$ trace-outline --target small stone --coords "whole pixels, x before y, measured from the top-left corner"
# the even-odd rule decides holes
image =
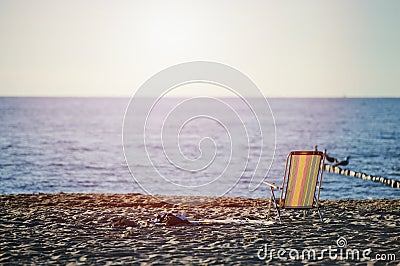
[[[136,227],[137,225],[138,224],[134,221],[129,220],[124,218],[119,219],[116,223],[115,221],[114,226],[118,227],[125,226],[132,227]]]

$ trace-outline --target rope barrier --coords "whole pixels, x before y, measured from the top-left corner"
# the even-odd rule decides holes
[[[400,181],[383,177],[379,177],[373,176],[363,173],[350,170],[346,169],[342,169],[339,167],[331,165],[326,164],[325,163],[324,168],[325,171],[337,174],[354,177],[359,178],[365,180],[370,180],[375,182],[379,182],[387,186],[389,186],[395,188],[400,188]]]

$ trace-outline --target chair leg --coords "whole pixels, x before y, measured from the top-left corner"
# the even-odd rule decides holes
[[[321,222],[324,223],[323,217],[319,207],[317,209]]]
[[[314,201],[315,199],[317,209],[321,222],[324,223],[323,217],[321,212],[320,210],[320,206],[318,201],[315,195],[314,196]]]
[[[280,223],[282,223],[282,221],[280,213],[279,207],[276,201],[276,197],[275,197],[273,188],[271,188],[271,197],[273,200],[277,215],[279,219]]]
[[[282,219],[280,213],[280,211],[278,207],[276,207],[276,210],[280,223],[282,223]]]
[[[269,199],[269,204],[267,216],[267,220],[271,219],[270,218],[270,213],[272,205],[273,198],[271,193],[270,201]]]

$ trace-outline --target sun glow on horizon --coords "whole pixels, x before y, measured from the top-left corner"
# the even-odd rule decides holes
[[[200,60],[218,62],[234,67],[252,79],[267,97],[400,97],[400,55],[397,50],[400,45],[399,18],[400,1],[330,1],[316,2],[312,1],[288,2],[257,1],[250,3],[243,1],[214,1],[190,2],[174,0],[167,3],[162,1],[123,1],[112,3],[107,1],[63,2],[40,0],[33,2],[18,0],[2,0],[0,4],[0,58],[0,96],[119,96],[129,97],[142,83],[161,70],[180,63]]]

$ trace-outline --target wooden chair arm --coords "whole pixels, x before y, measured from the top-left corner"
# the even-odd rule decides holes
[[[277,184],[266,182],[268,181],[263,181],[263,183],[271,187],[272,188],[278,189],[280,190],[284,189],[282,187],[275,185]]]

